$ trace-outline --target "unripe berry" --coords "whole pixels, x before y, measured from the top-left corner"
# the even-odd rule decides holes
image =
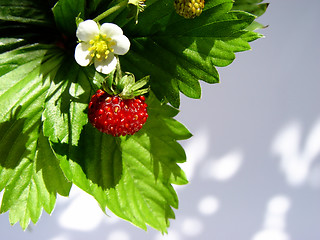
[[[177,13],[185,18],[189,19],[191,18],[195,18],[195,17],[200,15],[204,7],[205,0],[175,0],[174,3],[175,8]]]

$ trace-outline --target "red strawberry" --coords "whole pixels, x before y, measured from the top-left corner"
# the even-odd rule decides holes
[[[88,117],[91,124],[100,131],[115,136],[120,136],[131,135],[135,133],[141,129],[143,125],[146,121],[148,117],[147,110],[147,105],[145,102],[145,97],[143,96],[135,97],[131,99],[124,99],[118,96],[113,96],[109,94],[102,90],[98,90],[92,97],[89,104],[88,113]]]

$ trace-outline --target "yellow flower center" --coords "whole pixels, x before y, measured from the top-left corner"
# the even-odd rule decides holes
[[[92,46],[87,49],[91,52],[91,56],[94,57],[95,57],[100,61],[107,58],[110,52],[112,53],[115,50],[112,48],[116,43],[112,39],[106,36],[106,34],[101,35],[101,34],[97,35],[96,35],[94,39],[90,40],[89,43]]]

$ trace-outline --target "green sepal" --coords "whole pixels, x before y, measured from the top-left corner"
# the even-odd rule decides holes
[[[120,67],[119,60],[118,61],[117,68],[106,77],[102,84],[102,87],[104,91],[111,95],[119,95],[121,98],[126,99],[131,99],[137,96],[139,96],[145,94],[149,92],[150,88],[149,86],[143,89],[140,89],[149,83],[150,76],[146,76],[136,82],[134,74],[127,72],[125,72],[124,76],[123,74]],[[94,75],[101,81],[103,77],[99,74]]]
[[[131,88],[132,91],[135,91],[141,88],[147,84],[149,82],[150,76],[145,76],[145,77],[134,83],[132,87]]]
[[[128,90],[128,86],[132,86],[135,82],[135,78],[133,74],[131,73],[126,73],[126,75],[121,78],[118,83],[116,87],[117,87],[117,91],[118,89],[121,94],[125,89]],[[126,95],[125,92],[124,95]]]
[[[98,80],[100,87],[101,88],[110,95],[116,95],[115,91],[114,90],[112,85],[115,80],[115,71],[117,70],[113,70],[113,71],[104,77],[103,74],[100,73],[96,71],[94,79]],[[97,90],[96,88],[95,90]]]
[[[135,98],[133,97],[138,96],[145,94],[149,92],[149,86],[148,88],[140,89],[147,84],[150,78],[150,76],[146,76],[139,80],[140,81],[135,82],[135,78],[133,74],[132,73],[128,73],[120,80],[119,85],[120,89],[122,89],[120,94],[118,95],[125,99]]]
[[[129,0],[128,3],[128,13],[127,18],[129,19],[133,18],[135,19],[135,23],[138,24],[138,19],[139,13],[144,11],[144,7],[146,6],[144,3],[144,1],[138,0]]]
[[[80,23],[84,21],[80,16],[81,16],[81,13],[79,13],[79,15],[75,18],[76,26],[78,27]]]
[[[135,18],[136,24],[138,23],[138,18],[139,10],[137,6],[132,4],[128,4],[128,13],[127,17],[128,19]]]

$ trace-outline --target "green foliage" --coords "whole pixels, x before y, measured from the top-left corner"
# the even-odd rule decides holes
[[[64,64],[59,68],[57,72],[52,78],[51,84],[45,101],[45,109],[42,116],[44,133],[51,141],[64,143],[68,143],[76,145],[79,139],[82,128],[87,122],[87,115],[85,111],[91,96],[91,86],[89,80],[93,76],[89,74],[81,68],[70,58],[65,58],[63,61]]]
[[[85,0],[61,0],[56,3],[56,4],[52,9],[57,26],[62,32],[68,36],[73,36],[75,33],[77,28],[75,19],[78,17],[84,18],[85,6]]]
[[[101,133],[89,124],[87,118],[87,107],[91,96],[106,80],[108,85],[112,84],[111,79],[96,72],[93,66],[84,68],[76,64],[73,55],[76,44],[76,16],[86,19],[94,17],[120,1],[80,0],[41,1],[37,0],[3,0],[0,4],[0,126],[0,191],[4,191],[0,212],[8,212],[11,225],[19,222],[24,230],[30,222],[37,223],[43,209],[50,214],[53,210],[57,194],[67,196],[73,183],[94,197],[104,212],[106,208],[120,217],[144,229],[150,226],[162,232],[166,232],[170,219],[174,218],[173,208],[178,208],[178,198],[171,184],[184,184],[188,182],[184,173],[178,164],[186,161],[185,153],[178,141],[190,138],[191,134],[182,124],[173,119],[179,112],[176,108],[180,103],[180,92],[191,98],[201,98],[200,80],[210,83],[219,83],[219,76],[216,67],[225,67],[234,61],[236,52],[250,50],[249,43],[262,35],[248,30],[256,17],[251,14],[260,15],[266,6],[257,1],[236,1],[234,5],[231,0],[208,0],[202,15],[192,20],[186,20],[176,14],[171,0],[148,0],[146,10],[139,14],[139,23],[135,25],[135,19],[126,18],[130,9],[125,8],[108,16],[103,21],[115,22],[122,27],[125,34],[131,40],[131,48],[128,54],[120,58],[122,68],[126,71],[134,73],[137,80],[149,75],[151,91],[147,98],[149,118],[143,128],[133,136],[115,137]],[[164,104],[167,100],[172,105]]]
[[[263,0],[236,0],[233,6],[233,10],[236,10],[248,12],[258,17],[264,14],[267,9],[269,5],[269,3],[263,3],[262,4]],[[252,31],[263,28],[267,27],[266,26],[256,21],[254,21],[251,25],[246,28],[247,30]]]
[[[43,136],[41,128],[41,116],[43,109],[43,105],[49,85],[49,81],[48,76],[54,72],[54,68],[61,60],[60,54],[53,55],[48,60],[46,55],[48,51],[47,46],[35,45],[33,46],[28,46],[4,53],[0,55],[0,62],[1,66],[0,71],[0,114],[2,121],[0,125],[0,137],[1,141],[0,150],[1,157],[0,162],[0,190],[5,189],[1,206],[1,213],[8,211],[10,208],[9,220],[13,224],[19,221],[23,229],[28,226],[30,219],[35,223],[40,218],[42,207],[50,214],[54,207],[57,193],[67,196],[71,185],[66,179],[59,166],[59,162],[54,153],[47,138]]]
[[[269,3],[263,3],[262,4],[263,0],[236,0],[233,6],[234,11],[235,10],[239,10],[248,12],[256,16],[260,16],[264,14],[267,9],[269,5]]]
[[[51,18],[52,15],[50,10],[50,6],[47,1],[39,0],[1,0],[0,5],[0,20],[9,21],[32,24],[35,25],[49,25],[52,23]]]
[[[133,136],[117,138],[99,132],[90,125],[86,125],[81,134],[78,146],[59,143],[52,144],[61,161],[61,166],[68,179],[87,192],[95,197],[102,209],[108,208],[117,215],[144,229],[147,224],[165,233],[168,224],[168,218],[175,218],[171,207],[178,208],[178,200],[171,184],[187,184],[187,179],[177,163],[185,161],[185,154],[182,148],[176,141],[188,138],[191,136],[187,129],[171,118],[178,112],[167,105],[161,105],[155,97],[151,95],[148,99],[150,119],[140,132]],[[162,132],[158,131],[161,126]]]
[[[134,22],[127,22],[124,16],[120,14],[112,19],[107,19],[107,21],[113,21],[123,26],[125,34],[130,37],[132,45],[129,53],[122,57],[121,62],[124,68],[129,70],[135,74],[138,78],[150,74],[151,86],[159,99],[167,99],[174,107],[179,107],[180,102],[179,91],[187,96],[193,98],[201,98],[201,91],[199,80],[209,83],[219,83],[219,75],[215,66],[222,67],[229,65],[235,58],[235,52],[245,51],[250,49],[248,42],[255,40],[262,35],[245,30],[254,20],[256,16],[243,12],[232,12],[233,0],[210,0],[206,1],[205,9],[200,16],[192,20],[184,18],[176,14],[171,0],[149,0],[145,11],[139,15],[139,24],[134,24]]]

